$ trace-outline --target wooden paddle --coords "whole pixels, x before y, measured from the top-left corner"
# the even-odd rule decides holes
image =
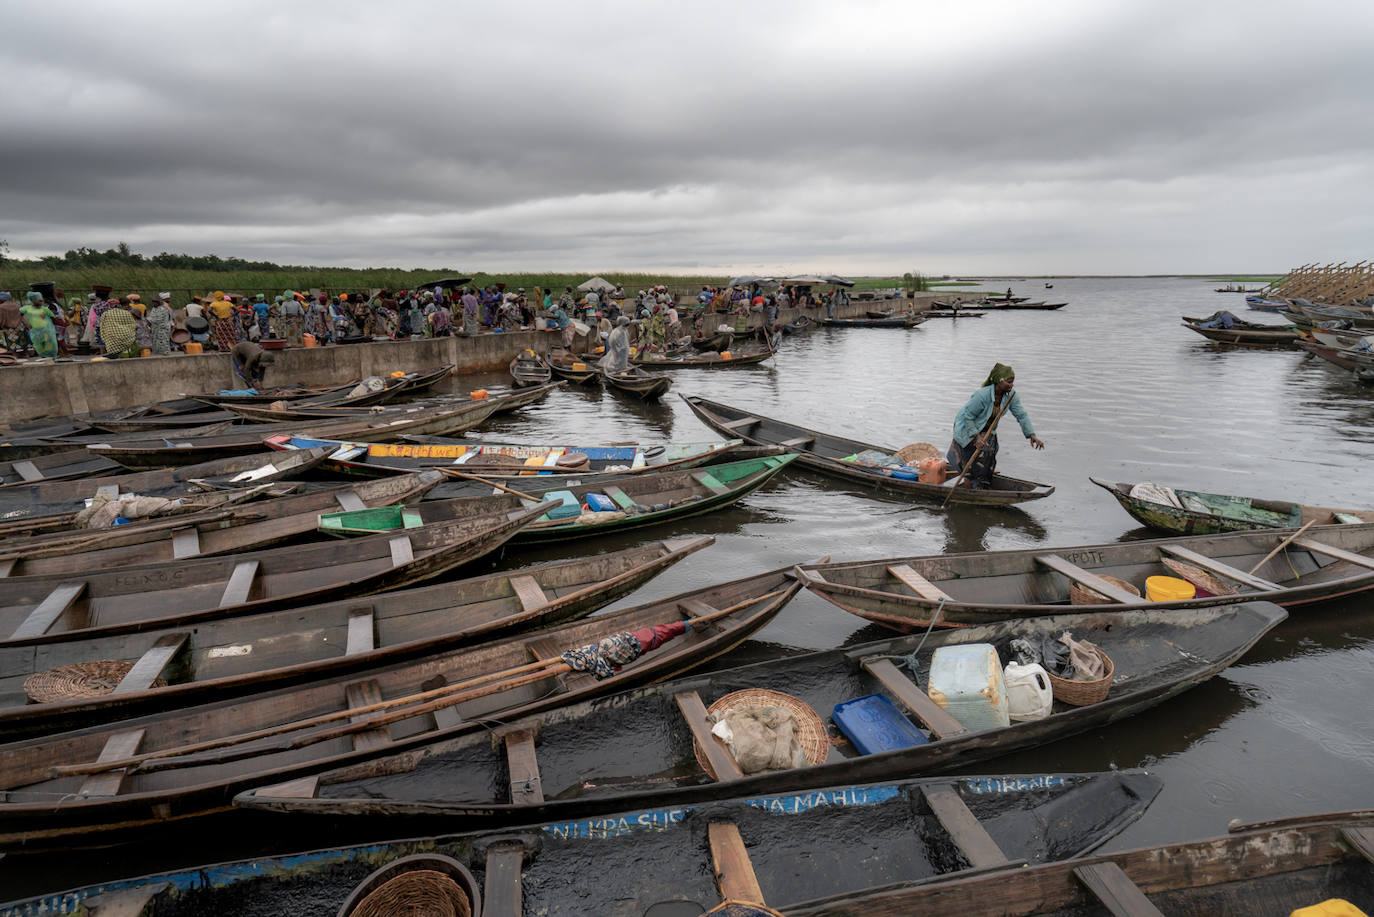
[[[1001,417],[1009,405],[1013,394],[1008,391],[1007,396],[995,414],[991,423],[984,437],[983,443],[979,445],[970,459],[964,465],[942,504],[942,508],[947,505],[953,494],[955,489],[967,474],[987,444],[996,428]]]
[[[1254,575],[1261,567],[1282,550],[1301,535],[1318,520],[1314,519],[1305,524],[1295,532],[1283,540],[1247,573]]]
[[[237,760],[262,754],[299,748],[358,732],[364,731],[572,671],[558,656],[470,678],[457,683],[360,707],[351,708],[257,730],[108,761],[76,765],[60,765],[49,769],[52,777],[94,774],[127,767],[145,772]],[[252,742],[355,717],[364,717],[332,729],[314,733],[274,746],[259,745],[212,758],[184,759],[186,755]],[[784,588],[744,600],[727,608],[689,619],[692,628],[735,613],[747,607],[776,598],[789,590]],[[379,716],[368,717],[372,713],[383,713]]]
[[[450,467],[441,467],[437,469],[450,476],[473,481],[485,484],[502,491],[532,501],[536,500],[535,495],[510,488],[484,477],[468,473],[460,472]]]

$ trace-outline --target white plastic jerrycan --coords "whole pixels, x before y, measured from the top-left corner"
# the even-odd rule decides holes
[[[1011,721],[1028,721],[1042,719],[1049,715],[1052,705],[1052,688],[1046,672],[1040,664],[1034,663],[1027,665],[1011,662],[1004,669],[1005,685],[1008,697],[1008,710]]]

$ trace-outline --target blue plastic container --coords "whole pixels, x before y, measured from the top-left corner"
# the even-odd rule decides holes
[[[929,740],[885,695],[873,694],[837,704],[832,711],[832,721],[861,754],[865,755],[928,744]]]
[[[560,500],[562,504],[547,512],[544,517],[551,520],[567,518],[581,514],[580,504],[571,492],[566,490],[549,492],[542,495],[542,500]]]
[[[617,507],[612,499],[602,494],[596,493],[587,493],[585,497],[588,509],[595,512],[614,511]]]

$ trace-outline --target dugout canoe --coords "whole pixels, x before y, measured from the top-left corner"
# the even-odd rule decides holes
[[[634,357],[631,362],[638,366],[660,369],[699,368],[732,368],[742,366],[756,365],[773,357],[773,351],[765,349],[760,351],[732,353],[728,359],[716,352],[692,353],[675,356],[667,356],[659,354],[641,354]]]
[[[486,734],[492,722],[535,713],[683,673],[733,649],[766,624],[800,587],[786,567],[546,630],[368,670],[348,677],[264,692],[0,746],[0,851],[56,849],[131,841],[226,809],[235,794],[254,787],[306,779],[319,771],[395,756],[407,757],[430,743],[470,733]],[[687,632],[641,654],[601,681],[580,672],[565,675],[530,659],[556,661],[563,652],[593,644],[644,628],[687,623]],[[191,752],[187,744],[273,731],[320,716],[336,717],[302,735],[253,738],[250,742]],[[472,692],[434,696],[417,706],[410,702],[417,693],[445,689],[464,691],[475,681],[493,679],[499,690],[479,697]],[[125,766],[127,755],[175,751],[179,760]],[[54,766],[74,765],[98,773],[56,773]],[[404,702],[405,709],[374,710],[370,704]],[[292,737],[308,743],[295,748]]]
[[[68,450],[0,463],[0,489],[26,484],[123,473],[124,469],[116,463],[104,458],[90,455],[82,450]]]
[[[648,543],[636,548],[367,597],[202,622],[193,627],[165,626],[131,634],[52,643],[36,654],[32,647],[0,648],[0,736],[7,742],[26,736],[80,728],[226,697],[327,678],[499,637],[510,633],[567,623],[626,596],[674,563],[711,544],[715,538],[706,536]],[[67,684],[104,675],[106,685],[85,684],[86,694],[67,689]]]
[[[445,573],[497,549],[520,527],[532,521],[552,506],[527,507],[516,496],[471,499],[451,520],[398,533],[358,539],[343,550],[336,542],[322,542],[162,564],[131,566],[113,570],[0,579],[0,647],[51,643],[202,621],[322,600],[341,595],[365,595],[411,585]]]
[[[514,356],[509,365],[509,371],[517,388],[548,384],[551,380],[551,372],[549,364],[541,357],[529,349]]]
[[[832,895],[788,907],[787,917],[904,917],[915,914],[958,914],[962,917],[998,917],[1010,913],[1032,917],[1109,913],[1136,917],[1242,915],[1249,917],[1281,917],[1355,914],[1340,902],[1361,908],[1360,914],[1374,909],[1369,873],[1374,854],[1374,813],[1368,810],[1303,816],[1253,824],[1232,823],[1226,835],[1038,865],[1030,868],[1003,868],[927,884],[904,883],[855,895]]]
[[[548,365],[553,376],[576,385],[586,385],[596,382],[600,376],[595,363],[590,363],[566,353],[548,355]]]
[[[1091,605],[1069,605],[1071,584],[1089,588],[1118,608],[1191,609],[1260,598],[1290,608],[1374,590],[1374,523],[1314,527],[1285,545],[1296,530],[1265,530],[1068,547],[921,556],[809,566],[801,568],[807,587],[849,613],[900,629],[926,627],[938,608],[943,623],[983,623],[1030,615],[1063,614],[1102,607]],[[1126,581],[1144,594],[1147,576],[1182,577],[1203,587],[1196,597],[1184,600],[1152,602],[1101,578],[1107,576]]]
[[[503,735],[531,737],[527,748],[510,757],[488,737],[460,736],[399,759],[319,773],[307,793],[273,789],[244,794],[236,804],[301,815],[410,817],[422,831],[458,819],[519,823],[581,817],[612,809],[699,804],[722,798],[960,771],[1001,754],[1028,749],[1106,725],[1152,707],[1218,674],[1287,616],[1277,605],[1259,602],[1212,608],[1193,616],[1166,612],[1095,612],[1090,615],[1035,618],[931,633],[922,647],[923,634],[710,672],[503,722]],[[1057,637],[1066,630],[1099,646],[1115,662],[1115,682],[1104,700],[1078,707],[1057,701],[1047,718],[980,730],[965,727],[926,693],[930,656],[937,647],[990,643],[1005,660],[1014,638]],[[713,736],[709,706],[736,692],[751,692],[760,705],[782,705],[795,715],[807,765],[744,775],[726,745]],[[857,728],[877,747],[864,754],[856,744],[829,740],[835,717]],[[911,677],[898,667],[911,654],[917,655],[921,677]],[[537,791],[521,785],[521,771],[540,774]],[[587,737],[595,737],[596,755],[589,754]]]
[[[682,396],[695,414],[709,427],[727,436],[739,437],[749,444],[781,446],[798,455],[799,466],[866,485],[876,490],[953,503],[987,505],[1004,505],[1045,498],[1054,492],[1054,486],[995,474],[990,489],[954,488],[954,478],[942,485],[916,481],[916,470],[911,468],[892,469],[859,464],[844,459],[869,450],[891,456],[896,449],[831,435],[695,396]]]
[[[1095,774],[977,776],[827,788],[823,790],[733,799],[704,808],[634,810],[585,820],[541,824],[502,834],[474,832],[191,867],[204,847],[174,854],[182,870],[134,879],[109,881],[0,906],[0,917],[25,917],[118,902],[132,914],[232,913],[246,917],[279,917],[308,900],[323,913],[349,913],[350,903],[407,868],[448,871],[465,887],[472,912],[492,917],[555,914],[565,917],[625,917],[698,915],[749,883],[774,906],[827,894],[853,895],[900,880],[919,883],[986,870],[985,856],[995,850],[997,864],[1037,864],[1088,854],[1137,819],[1159,792],[1162,781],[1139,770]]]
[[[550,444],[544,445],[493,444],[452,440],[394,444],[374,444],[278,435],[266,440],[267,447],[283,451],[328,447],[333,450],[322,466],[337,474],[365,476],[389,475],[438,468],[497,478],[601,474],[622,474],[694,466],[723,457],[743,442],[737,439],[711,442],[605,446]]]
[[[178,564],[186,560],[255,550],[315,531],[320,514],[342,509],[359,510],[418,500],[447,477],[437,471],[430,471],[363,482],[349,486],[255,501],[226,512],[211,511],[203,521],[198,513],[179,518],[177,526],[143,527],[126,532],[131,526],[123,525],[103,530],[78,530],[9,543],[0,539],[0,569],[9,566],[7,576],[50,576],[149,564]]]
[[[1267,528],[1297,528],[1309,522],[1322,525],[1374,522],[1374,510],[1339,509],[1249,497],[1185,490],[1149,483],[1106,482],[1090,477],[1091,482],[1108,491],[1130,515],[1145,526],[1167,533],[1187,535],[1199,535]]]
[[[215,435],[188,437],[174,441],[168,438],[147,439],[87,445],[90,453],[111,459],[127,468],[136,469],[175,466],[260,451],[269,436],[283,433],[313,435],[323,438],[381,441],[395,438],[402,434],[449,434],[462,432],[483,423],[496,409],[495,399],[489,399],[442,407],[405,409],[379,416],[335,421],[293,422],[278,424],[248,424],[234,431]]]
[[[841,328],[912,328],[924,323],[925,317],[920,313],[908,313],[903,315],[886,318],[826,318],[821,320],[821,324],[828,327]]]
[[[635,365],[625,370],[617,372],[599,371],[604,382],[613,389],[636,397],[646,402],[658,401],[671,387],[672,381],[665,376],[648,373]]]
[[[529,491],[528,502],[555,501],[560,509],[544,514],[513,537],[515,543],[562,541],[639,528],[726,508],[765,484],[796,457],[785,455],[716,464],[699,470],[682,470],[646,473],[612,483],[552,484],[546,489]],[[466,502],[475,498],[465,497],[446,500],[432,500],[409,506],[398,506],[320,515],[319,532],[333,535],[359,535],[406,530],[447,520],[453,514],[467,512]],[[617,508],[609,511],[576,511],[588,503],[588,495],[598,495]],[[558,515],[566,508],[573,510],[571,515]]]
[[[1300,340],[1296,343],[1298,347],[1347,371],[1358,371],[1361,367],[1353,360],[1349,358],[1342,349],[1311,341]]]
[[[194,496],[194,503],[222,503],[226,500],[209,500],[206,491],[226,491],[275,482],[307,472],[320,464],[330,452],[327,448],[307,449],[285,457],[270,451],[167,469],[0,488],[0,537],[41,528],[47,530],[66,527],[87,502],[100,494],[155,496],[174,498]]]
[[[1299,338],[1298,332],[1290,325],[1266,325],[1247,322],[1237,319],[1231,328],[1205,328],[1200,325],[1207,319],[1184,317],[1181,325],[1215,342],[1243,346],[1288,346],[1296,343]]]

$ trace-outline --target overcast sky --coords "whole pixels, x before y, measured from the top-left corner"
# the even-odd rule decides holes
[[[1283,272],[1300,264],[1374,257],[1374,4],[1348,0],[953,2],[636,2],[372,3],[5,0],[0,15],[7,46],[0,85],[0,236],[20,258],[127,241],[136,251],[210,253],[299,264],[514,270],[999,274]]]

